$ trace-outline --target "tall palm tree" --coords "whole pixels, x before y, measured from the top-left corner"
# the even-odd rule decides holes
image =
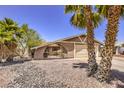
[[[8,57],[9,55],[10,54],[5,51],[9,49],[8,48],[12,47],[11,46],[11,45],[15,44],[14,34],[17,29],[17,25],[16,22],[15,22],[9,18],[5,18],[4,20],[0,21],[0,45],[1,49],[0,47],[1,51],[1,60]],[[14,48],[10,48],[12,49]]]
[[[109,6],[97,6],[98,10],[98,12],[102,12],[100,13],[104,15],[103,16],[107,18],[108,22],[107,27],[105,38],[105,43],[101,56],[102,54],[102,58],[99,65],[98,70],[95,76],[100,82],[107,81],[108,81],[110,73],[112,63],[110,62],[112,62],[114,47],[115,47],[116,37],[118,32],[118,28],[120,15],[123,15],[123,12],[120,10],[123,10],[122,6],[118,5],[113,5]]]
[[[98,27],[99,23],[100,25],[101,19],[101,18],[99,14],[95,12],[94,13],[92,9],[93,7],[89,5],[84,6],[86,5],[82,6],[84,5],[68,5],[66,6],[65,7],[65,13],[73,13],[73,16],[72,16],[70,21],[72,25],[78,28],[83,29],[87,29],[87,43],[88,59],[88,65],[89,63],[88,70],[88,76],[91,76],[96,72],[97,68],[96,57],[95,53],[94,40],[94,28]]]

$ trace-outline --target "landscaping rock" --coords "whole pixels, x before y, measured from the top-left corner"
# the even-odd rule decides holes
[[[96,80],[96,79],[91,77],[89,78],[88,79],[86,71],[87,65],[87,63],[79,60],[63,59],[52,59],[50,60],[46,60],[28,61],[24,62],[20,64],[20,63],[8,65],[2,66],[0,66],[0,74],[4,73],[2,74],[5,75],[1,78],[2,75],[0,75],[1,80],[3,81],[0,85],[0,87],[19,88],[83,88],[87,87],[91,88],[114,87],[123,87],[124,85],[124,84],[122,81],[115,79],[109,84],[105,83],[101,83]],[[112,72],[115,73],[115,72],[116,71]]]

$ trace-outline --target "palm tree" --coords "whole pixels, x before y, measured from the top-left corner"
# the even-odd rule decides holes
[[[20,52],[20,56],[25,57],[29,57],[29,53],[32,51],[30,51],[32,47],[38,46],[42,44],[44,42],[43,39],[41,39],[35,30],[29,28],[28,24],[23,24],[20,28],[18,35],[17,33],[17,38],[16,39],[18,43],[18,51]]]
[[[14,44],[15,46],[15,42],[16,42],[14,38],[14,34],[17,29],[17,25],[16,22],[15,22],[9,18],[5,18],[4,20],[0,21],[0,45],[1,49],[0,47],[1,51],[1,62],[4,58],[5,60],[8,56],[9,57],[10,54],[8,53],[9,49],[7,49],[11,47],[11,45],[13,45]],[[11,50],[12,49],[14,48],[11,48]]]
[[[84,5],[79,6],[81,5],[68,5],[66,6],[65,7],[65,13],[73,13],[73,16],[72,16],[70,21],[73,26],[78,28],[81,29],[87,29],[87,43],[88,59],[88,76],[92,76],[95,72],[96,73],[97,68],[96,57],[95,53],[94,40],[94,28],[98,27],[99,23],[100,25],[101,19],[101,18],[99,14],[95,12],[92,12],[92,8],[94,8],[89,5],[83,6]]]
[[[27,33],[28,35],[29,28],[27,24],[24,24],[20,27],[19,32],[16,36],[17,36],[16,39],[18,43],[18,48],[17,49],[21,57],[28,56],[27,52],[28,54],[28,48],[27,44],[28,38]],[[25,54],[26,54],[26,55],[25,56]]]
[[[123,10],[122,7],[123,6],[116,5],[112,5],[110,6],[97,6],[98,10],[98,13],[99,11],[102,15],[103,13],[103,16],[107,18],[108,21],[106,34],[105,37],[105,43],[101,56],[102,54],[102,58],[98,67],[98,70],[95,76],[100,82],[107,81],[108,81],[110,73],[112,63],[110,62],[112,62],[114,47],[115,47],[116,37],[118,32],[118,28],[120,15],[124,15],[123,14],[121,10]]]
[[[46,43],[44,39],[40,38],[39,34],[34,30],[33,29],[29,29],[28,34],[28,39],[27,44],[30,50],[33,46],[34,47],[45,44]]]
[[[13,56],[18,56],[22,57],[26,56],[24,55],[25,53],[27,57],[27,55],[29,48],[39,45],[42,43],[43,43],[43,39],[40,39],[38,34],[37,34],[35,30],[29,28],[27,24],[23,24],[20,28],[18,25],[18,24],[11,19],[9,18],[5,18],[5,19],[0,21],[0,61],[3,61],[3,59],[8,60],[12,60],[13,58]]]

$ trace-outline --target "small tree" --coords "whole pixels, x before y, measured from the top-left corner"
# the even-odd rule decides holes
[[[36,31],[32,29],[29,28],[27,24],[23,24],[20,28],[19,34],[18,34],[16,39],[18,42],[18,48],[17,49],[20,54],[22,57],[27,57],[25,56],[29,57],[29,54],[32,47],[38,46],[44,43],[45,42],[42,38],[41,40],[40,38]]]

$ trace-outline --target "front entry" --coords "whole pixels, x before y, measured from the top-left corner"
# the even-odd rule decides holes
[[[59,44],[54,44],[47,46],[47,48],[45,50],[44,54],[44,58],[65,58],[67,53],[66,49],[61,45]]]

